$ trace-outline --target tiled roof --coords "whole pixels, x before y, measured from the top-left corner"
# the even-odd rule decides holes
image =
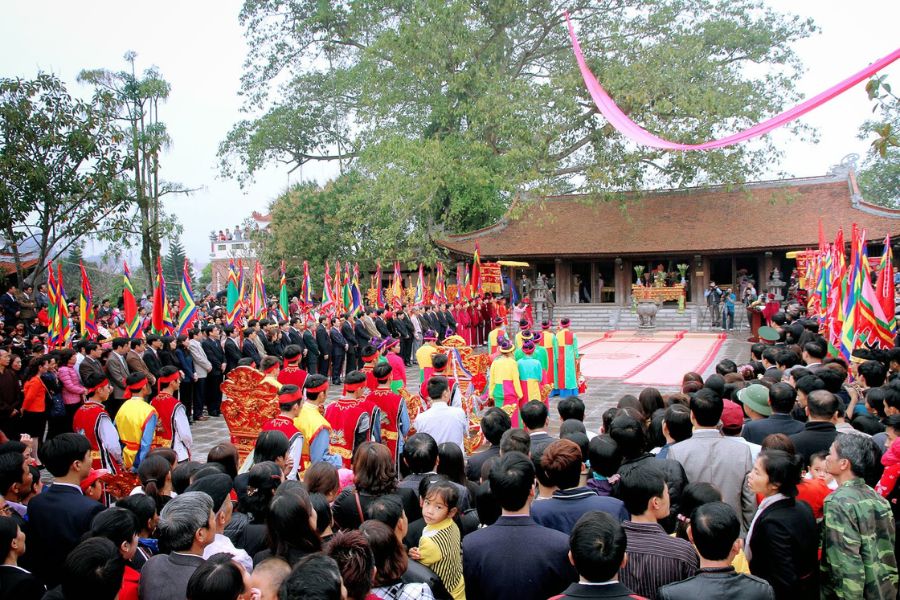
[[[725,253],[815,247],[818,242],[818,222],[821,217],[826,238],[833,239],[839,227],[844,227],[846,240],[853,222],[866,229],[870,241],[900,234],[900,212],[868,204],[852,192],[856,182],[845,176],[800,179],[750,184],[739,187],[711,187],[626,194],[622,199],[607,201],[584,195],[553,196],[514,207],[498,223],[470,233],[448,236],[436,243],[456,253],[471,256],[477,239],[483,258],[510,258],[576,256],[598,256]]]
[[[5,275],[10,275],[16,273],[16,267],[14,259],[12,257],[0,256],[0,274]],[[37,265],[37,259],[22,259],[22,268],[26,271]]]

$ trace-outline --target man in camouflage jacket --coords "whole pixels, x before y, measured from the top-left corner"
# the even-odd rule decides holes
[[[826,461],[826,468],[839,484],[839,488],[826,498],[824,507],[821,599],[893,599],[897,597],[898,575],[896,558],[894,553],[895,525],[890,504],[864,482],[863,475],[874,468],[878,454],[871,438],[850,434],[839,434],[833,443]]]

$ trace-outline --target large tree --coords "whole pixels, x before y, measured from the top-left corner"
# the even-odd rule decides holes
[[[894,94],[885,74],[869,80],[866,88],[870,99],[874,104],[873,110],[874,118],[865,122],[859,132],[860,139],[873,139],[859,176],[859,183],[864,196],[867,200],[892,208],[900,207],[900,97]]]
[[[432,237],[483,226],[504,212],[518,194],[563,191],[602,191],[726,181],[738,182],[763,172],[777,162],[780,153],[766,140],[715,152],[669,153],[635,146],[612,129],[599,115],[585,89],[574,61],[559,4],[548,0],[432,0],[323,2],[316,0],[245,0],[241,16],[250,48],[242,84],[248,118],[236,124],[220,146],[221,170],[244,183],[263,167],[275,163],[292,170],[310,162],[340,161],[341,173],[355,177],[349,193],[338,198],[348,219],[341,224],[357,236],[367,232],[405,257],[433,253]],[[623,109],[650,130],[686,142],[696,142],[741,128],[779,110],[796,98],[791,82],[800,67],[790,45],[814,30],[810,21],[775,13],[759,0],[575,0],[568,5],[590,65]]]
[[[31,280],[40,281],[47,262],[57,260],[84,236],[105,236],[111,239],[120,238],[119,222],[129,211],[130,197],[120,179],[130,165],[120,146],[123,136],[115,121],[116,98],[100,90],[88,101],[71,98],[64,83],[53,75],[41,73],[34,80],[0,79],[0,232],[13,254],[20,284],[24,276],[23,248],[35,248],[36,267]]]

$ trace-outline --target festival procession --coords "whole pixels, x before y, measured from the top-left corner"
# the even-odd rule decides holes
[[[900,334],[898,330],[900,222],[900,100],[891,87],[900,75],[894,28],[900,9],[864,0],[855,14],[803,3],[674,1],[632,2],[335,3],[283,2],[161,3],[169,31],[146,26],[147,15],[103,0],[89,9],[76,3],[40,13],[26,4],[1,8],[0,31],[9,51],[0,60],[0,547],[0,600],[463,600],[636,599],[847,600],[900,598]]]

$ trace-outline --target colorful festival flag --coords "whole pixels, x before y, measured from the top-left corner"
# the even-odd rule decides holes
[[[345,262],[345,269],[343,279],[343,284],[341,288],[341,295],[342,313],[347,312],[352,314],[353,300],[351,288],[351,271],[349,262]]]
[[[437,262],[435,284],[433,299],[434,302],[439,304],[448,302],[445,277],[443,265],[441,262]]]
[[[161,264],[161,259],[158,255],[157,260],[157,268],[156,283],[153,295],[153,303],[151,321],[151,328],[154,333],[158,335],[168,335],[172,333],[174,328],[169,312],[164,277]]]
[[[351,286],[351,314],[356,315],[363,311],[362,295],[359,280],[359,271],[358,264],[355,262],[353,270],[353,278]]]
[[[375,305],[377,309],[383,309],[385,306],[384,290],[382,284],[382,269],[380,262],[376,262],[375,285],[376,294]]]
[[[241,285],[236,265],[233,258],[229,258],[229,271],[226,292],[226,320],[228,325],[236,327],[240,324],[242,310],[241,293]]]
[[[414,298],[414,306],[422,306],[425,302],[425,292],[424,271],[424,267],[422,263],[419,264],[418,276]]]
[[[278,311],[279,309],[279,317],[283,320],[288,318],[289,312],[289,303],[286,282],[285,263],[282,259],[280,267],[280,275],[281,273],[280,281],[279,304]]]
[[[462,264],[457,264],[456,281],[456,295],[455,300],[458,302],[464,299],[464,292],[463,288],[464,284],[464,278],[463,274],[464,268]]]
[[[863,267],[862,263],[867,260],[865,249],[864,232],[861,233],[854,222],[852,230],[850,262],[846,280],[842,311],[842,323],[839,352],[842,357],[849,363],[852,351],[857,348],[857,331],[859,304],[862,288]]]
[[[473,260],[471,283],[471,296],[481,295],[482,289],[481,270],[480,251],[479,243],[476,240],[475,245],[475,250]]]
[[[190,276],[189,262],[185,258],[183,269],[182,281],[180,291],[178,321],[176,331],[177,335],[181,335],[191,328],[192,324],[196,318],[198,311],[193,298],[192,284]],[[229,288],[231,283],[231,278],[232,272],[229,276]],[[233,267],[233,260],[230,266]]]
[[[252,319],[261,319],[266,317],[266,297],[265,286],[262,272],[261,263],[257,261],[254,268],[254,274],[251,288],[248,317]]]
[[[81,338],[87,340],[96,340],[98,336],[93,303],[92,289],[83,264],[80,261],[81,278],[82,284],[79,302],[80,328]]]
[[[329,264],[327,260],[325,263],[325,268],[322,299],[319,310],[323,314],[333,314],[335,307],[335,302],[333,296],[333,291]]]
[[[58,324],[57,329],[57,336],[56,343],[58,347],[68,346],[70,342],[71,332],[70,315],[69,315],[67,299],[64,288],[63,276],[61,268],[61,264],[57,264],[57,278],[56,282],[57,288],[57,292],[56,296],[57,302],[56,319]]]
[[[402,278],[400,266],[400,262],[395,260],[394,267],[394,272],[392,284],[392,306],[396,309],[401,308],[403,301],[402,296],[403,292],[402,285]]]
[[[58,337],[59,330],[58,329],[57,313],[58,307],[58,290],[55,278],[52,262],[48,262],[48,341],[50,347],[55,347]]]
[[[897,327],[895,311],[895,297],[894,274],[895,270],[893,264],[892,249],[890,243],[890,236],[886,236],[884,244],[884,249],[879,267],[878,279],[876,285],[876,294],[885,316],[887,318],[888,330],[893,337],[897,332]]]
[[[312,295],[313,291],[309,268],[308,261],[303,261],[304,274],[301,292],[301,302],[306,313],[311,309],[313,303]]]
[[[123,308],[124,306],[124,327],[126,332],[130,338],[134,338],[138,336],[140,327],[140,322],[137,310],[137,304],[130,278],[131,274],[127,263],[123,261],[124,269]]]

